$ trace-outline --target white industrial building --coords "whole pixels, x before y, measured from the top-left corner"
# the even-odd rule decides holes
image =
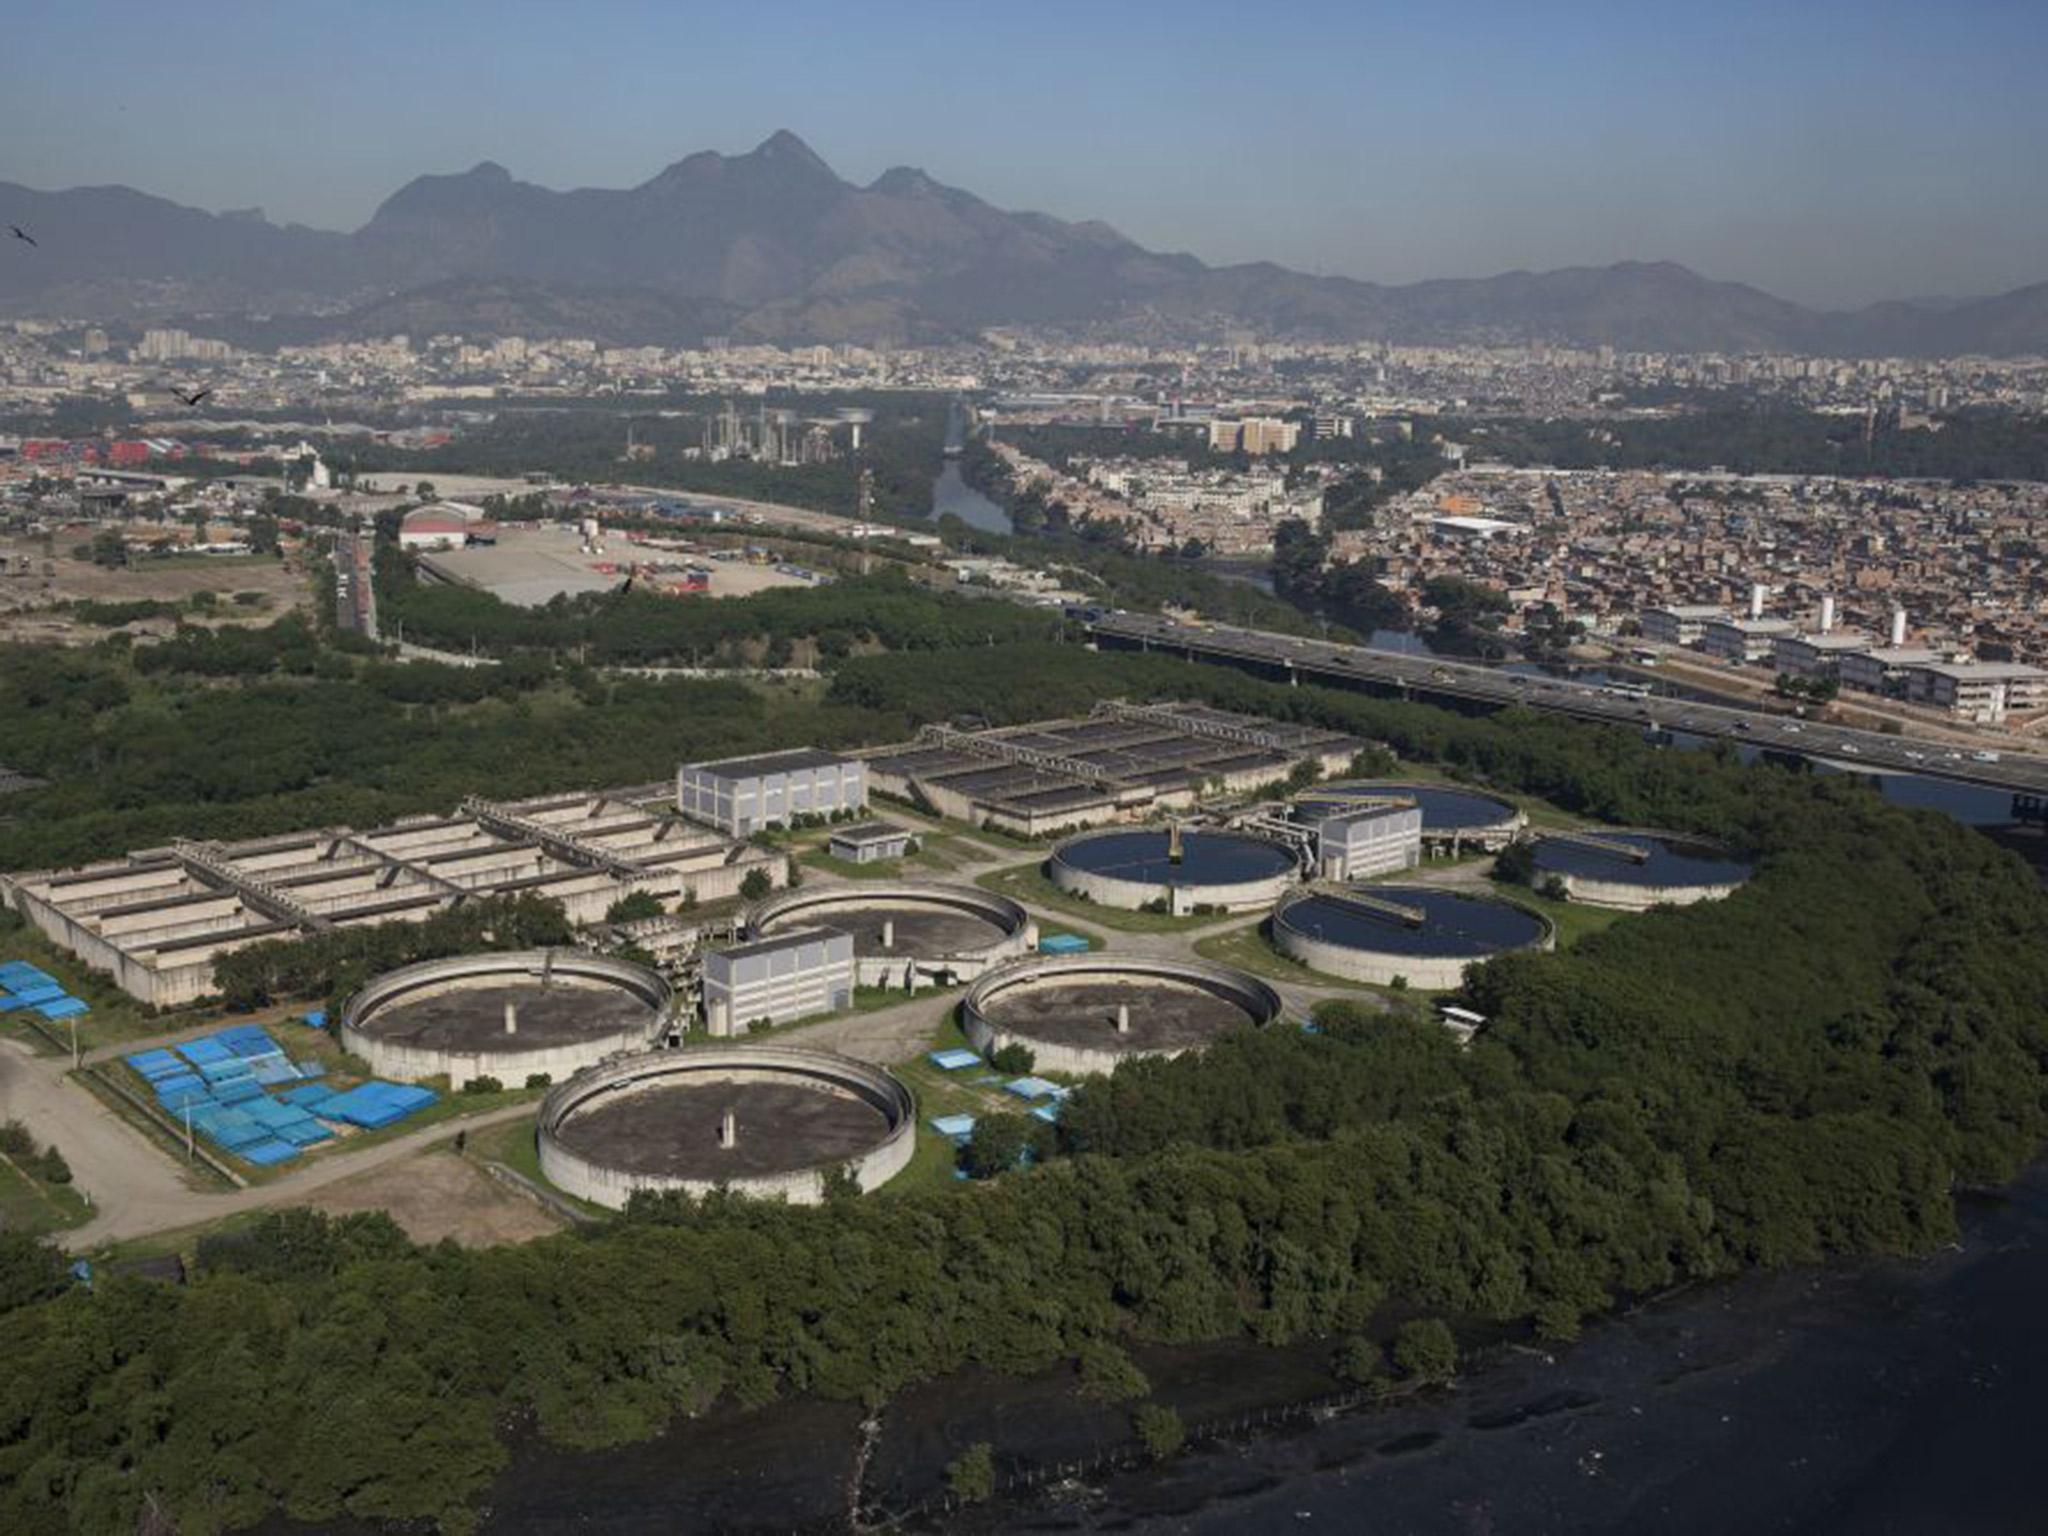
[[[1873,649],[1842,656],[1839,662],[1839,677],[1844,686],[1875,694],[1903,696],[1906,689],[1906,676],[1909,669],[1943,661],[1942,654],[1926,647],[1897,646]]]
[[[740,839],[767,828],[790,825],[798,815],[830,816],[864,809],[867,796],[866,765],[860,760],[843,758],[817,749],[802,748],[753,756],[686,765],[678,771],[677,808],[682,814]]]
[[[1839,678],[1842,661],[1851,656],[1870,652],[1874,644],[1870,637],[1852,632],[1832,631],[1819,633],[1776,636],[1772,644],[1772,662],[1777,671],[1795,678],[1818,679]]]
[[[828,841],[828,853],[833,857],[859,864],[899,859],[908,853],[913,834],[907,828],[882,820],[845,825],[832,831]]]
[[[1322,879],[1358,880],[1416,867],[1422,860],[1422,810],[1413,801],[1386,801],[1323,817],[1315,825],[1318,872]]]
[[[1692,647],[1701,642],[1707,624],[1717,621],[1725,621],[1728,617],[1726,610],[1718,605],[1671,605],[1645,610],[1639,618],[1644,640],[1663,645]]]
[[[1943,710],[1958,719],[1979,724],[2000,724],[2009,716],[2048,708],[2048,671],[2024,664],[1979,662],[1936,662],[1905,667],[1906,698],[1910,701]]]
[[[1759,662],[1771,657],[1776,639],[1796,634],[1796,627],[1790,620],[1745,618],[1712,620],[1704,625],[1700,640],[1701,649],[1706,653],[1737,664]]]
[[[702,964],[702,994],[707,1028],[714,1037],[744,1032],[758,1024],[779,1024],[845,1009],[851,1005],[856,976],[854,942],[851,934],[829,927],[809,927],[780,933],[705,955]]]

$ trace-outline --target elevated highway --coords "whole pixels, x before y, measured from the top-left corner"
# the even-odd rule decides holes
[[[1152,615],[1117,612],[1101,616],[1085,625],[1094,640],[1105,647],[1154,651],[1237,666],[1280,680],[1369,689],[1398,695],[1492,707],[1515,705],[1645,731],[1679,732],[1813,759],[1848,769],[1925,775],[2010,792],[2018,815],[2039,818],[2048,808],[2048,758],[2001,747],[1976,751],[1720,704],[1621,694],[1590,683],[1509,673],[1482,665],[1212,624],[1184,624]]]

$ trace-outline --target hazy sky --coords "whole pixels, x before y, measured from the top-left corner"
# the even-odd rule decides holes
[[[697,148],[741,151],[786,126],[857,182],[906,162],[1005,206],[1107,220],[1144,244],[1223,261],[1257,258],[1384,281],[1661,257],[1817,304],[1994,291],[2048,278],[2048,0],[1861,0],[1383,3],[1367,0],[975,3],[606,3],[602,0],[193,0],[181,6],[66,0],[15,8],[0,55],[0,178],[47,188],[115,181],[213,210],[260,203],[274,219],[351,229],[410,176],[491,159],[544,186],[631,185]]]

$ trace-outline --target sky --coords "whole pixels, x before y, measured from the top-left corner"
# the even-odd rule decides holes
[[[1297,0],[1282,4],[1093,0],[726,4],[721,0],[194,0],[175,8],[113,0],[16,7],[0,57],[0,178],[44,189],[115,182],[212,210],[261,205],[273,220],[352,229],[410,177],[497,160],[522,179],[553,187],[634,185],[700,148],[742,153],[780,127],[795,131],[850,181],[907,163],[1002,206],[1107,221],[1144,245],[1223,262],[1259,259],[1384,282],[1661,258],[1827,308],[1887,298],[1988,293],[2048,279],[2048,0],[1779,0],[1775,3]]]

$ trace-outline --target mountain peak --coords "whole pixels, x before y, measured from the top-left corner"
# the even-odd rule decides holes
[[[755,148],[747,158],[788,165],[837,179],[830,166],[798,135],[787,129],[778,129]]]
[[[895,166],[886,171],[869,186],[868,191],[893,195],[930,195],[940,193],[946,190],[919,167]]]
[[[468,179],[504,183],[509,183],[512,179],[511,173],[502,165],[492,160],[479,161],[464,174]]]

